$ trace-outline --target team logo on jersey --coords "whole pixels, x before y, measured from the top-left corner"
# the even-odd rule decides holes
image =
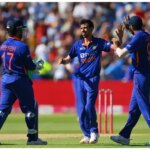
[[[82,59],[83,58],[87,58],[89,54],[90,53],[80,53],[80,58]]]
[[[81,59],[84,58],[84,53],[81,53],[80,56]]]
[[[80,50],[85,50],[85,47],[80,47]]]
[[[93,46],[92,50],[95,50],[97,47],[98,46]]]

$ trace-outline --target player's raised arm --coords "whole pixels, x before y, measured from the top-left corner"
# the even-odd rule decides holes
[[[119,26],[116,30],[115,33],[116,31],[117,38],[112,38],[113,45],[112,43],[111,48],[111,49],[115,50],[115,54],[119,57],[121,57],[127,54],[128,52],[129,51],[125,48],[121,49],[123,48],[120,48],[122,44],[123,35],[125,27],[125,23],[124,23],[120,25]]]
[[[123,24],[119,25],[119,26],[115,31],[116,34],[119,42],[121,43],[119,43],[121,46],[123,37],[125,27],[124,24]]]
[[[113,50],[116,50],[117,45],[118,47],[122,45],[122,41],[125,27],[124,28],[124,24],[120,24],[122,25],[119,25],[117,29],[115,29],[115,32],[117,37],[112,39],[112,43],[113,42],[111,46],[112,51]]]
[[[131,70],[133,77],[134,75],[133,81],[134,79],[133,84],[132,95],[130,99],[130,102],[128,118],[126,123],[123,127],[119,133],[119,135],[113,136],[110,137],[112,141],[124,145],[128,145],[130,144],[130,140],[131,134],[133,129],[137,123],[141,114],[144,116],[145,121],[146,121],[148,126],[150,127],[150,96],[149,98],[150,90],[150,66],[149,51],[150,35],[149,33],[145,31],[142,19],[138,16],[132,16],[131,18],[127,17],[124,23],[126,30],[130,32],[133,36],[129,42],[125,45],[125,48],[121,49],[117,44],[116,39],[113,39],[113,44],[116,48],[116,52],[118,56],[122,56],[127,53],[127,50],[131,55]],[[144,144],[146,145],[144,146],[150,146],[150,142],[148,142]]]

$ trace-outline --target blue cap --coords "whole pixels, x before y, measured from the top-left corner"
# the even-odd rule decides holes
[[[6,29],[7,27],[7,29],[11,29],[14,28],[12,29],[16,28],[14,29],[19,28],[25,28],[27,27],[23,24],[22,20],[18,19],[13,19],[15,20],[9,20],[7,23]]]
[[[143,25],[142,19],[140,17],[136,16],[132,16],[129,21],[129,25],[131,25],[136,29],[141,29]]]

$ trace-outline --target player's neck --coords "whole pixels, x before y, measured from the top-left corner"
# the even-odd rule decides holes
[[[18,40],[22,40],[16,36],[9,36],[9,38],[12,38]]]
[[[141,31],[142,31],[142,29],[140,30],[134,30],[134,34],[136,34]],[[143,31],[144,31],[144,30],[143,29]]]
[[[85,43],[88,42],[92,41],[92,36],[88,36],[90,37],[85,37],[84,40]]]
[[[89,46],[89,45],[92,41],[92,37],[93,36],[84,38],[84,40],[82,44],[83,45],[87,47]]]

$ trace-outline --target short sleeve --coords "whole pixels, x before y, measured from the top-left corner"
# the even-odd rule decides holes
[[[139,37],[136,37],[132,38],[132,39],[125,47],[129,52],[130,53],[134,53],[137,49],[140,43],[140,41]]]
[[[36,66],[33,62],[30,54],[29,48],[26,44],[24,47],[24,51],[25,65],[26,69],[33,70],[37,69],[36,68]]]
[[[100,41],[102,45],[102,50],[106,52],[109,52],[111,48],[111,42],[109,42],[103,39],[100,40],[102,41]]]
[[[73,45],[70,50],[69,53],[69,57],[70,55],[71,59],[77,56],[77,47],[76,49],[77,42],[74,44]]]

